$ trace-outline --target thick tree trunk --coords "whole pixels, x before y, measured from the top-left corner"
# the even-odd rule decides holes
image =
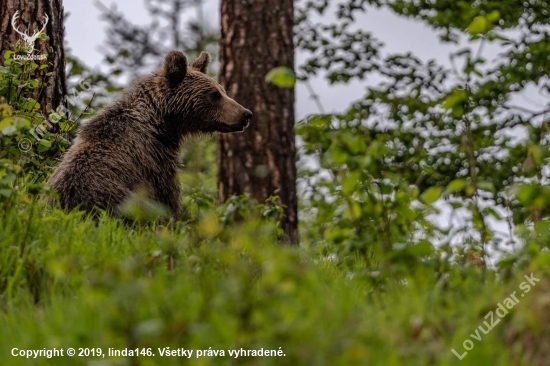
[[[49,19],[43,32],[49,37],[48,41],[37,39],[34,43],[34,50],[31,54],[40,55],[47,54],[47,59],[34,61],[39,65],[46,64],[50,66],[42,70],[37,69],[33,76],[42,82],[37,91],[36,98],[41,106],[41,110],[46,116],[47,104],[54,109],[63,104],[63,99],[67,92],[65,72],[64,35],[64,15],[62,0],[0,0],[0,58],[8,50],[12,50],[17,42],[23,43],[23,37],[12,26],[12,18],[18,10],[18,17],[15,22],[18,30],[31,36],[42,28],[46,14]],[[50,76],[46,76],[50,72],[54,73]]]
[[[220,135],[218,153],[219,171],[218,175],[219,201],[224,202],[230,195],[246,193],[261,202],[273,195],[278,195],[281,201],[286,207],[282,226],[290,243],[298,244],[297,215],[294,117],[294,89],[281,89],[266,83],[264,77],[273,68],[279,66],[294,68],[293,26],[293,0],[221,0],[221,33],[220,58],[221,64],[220,81],[230,96],[254,113],[251,124],[243,134]]]

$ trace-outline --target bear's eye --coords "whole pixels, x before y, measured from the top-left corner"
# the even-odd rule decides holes
[[[220,92],[218,91],[216,91],[211,93],[211,97],[214,102],[221,100],[222,96]]]

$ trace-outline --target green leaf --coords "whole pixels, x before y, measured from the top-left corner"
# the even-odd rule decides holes
[[[12,117],[7,117],[0,121],[0,131],[5,129],[13,124],[14,120]]]
[[[313,127],[317,127],[323,129],[329,126],[331,121],[331,116],[329,115],[319,115],[309,119],[308,124]]]
[[[538,166],[541,164],[544,158],[544,153],[541,147],[537,145],[531,145],[528,150],[528,154],[532,157],[535,165]]]
[[[359,135],[354,136],[350,134],[344,134],[342,137],[343,143],[351,154],[355,155],[362,154],[366,152],[367,148],[366,142],[364,137]]]
[[[16,117],[14,120],[14,125],[17,129],[26,128],[30,127],[31,122],[27,119],[22,117]]]
[[[483,16],[477,16],[473,21],[468,27],[467,29],[469,33],[473,35],[486,33],[488,30],[488,19]]]
[[[82,75],[85,70],[83,66],[77,63],[74,63],[71,68],[70,73],[72,75]],[[114,73],[112,74],[116,75],[118,75],[120,74]]]
[[[462,179],[455,179],[448,184],[446,189],[448,193],[454,193],[462,190],[466,187],[467,183],[466,180]]]
[[[358,218],[361,216],[362,210],[360,204],[356,201],[352,199],[348,199],[348,202],[349,206],[347,211],[348,216],[354,219]]]
[[[442,187],[435,186],[437,187],[431,187],[424,191],[424,192],[421,197],[421,200],[426,204],[431,204],[435,202],[441,196],[442,192]]]
[[[488,14],[486,18],[489,22],[494,23],[498,22],[501,18],[501,15],[499,11],[497,10],[495,10]]]
[[[423,240],[416,244],[415,244],[409,248],[409,252],[414,255],[419,257],[423,257],[431,255],[434,251],[433,245],[428,241],[427,240]]]
[[[525,185],[519,189],[516,196],[519,201],[525,205],[528,205],[539,195],[540,191],[539,187],[534,185]]]
[[[4,59],[7,60],[11,59],[11,57],[14,53],[13,51],[9,50],[5,52],[4,55]]]
[[[38,146],[38,150],[39,152],[43,152],[48,150],[50,149],[52,145],[51,141],[45,140],[47,139],[43,139],[39,141]]]
[[[461,108],[462,103],[466,102],[468,98],[468,94],[466,90],[462,89],[454,89],[445,99],[442,105],[443,108],[448,109],[453,109],[458,106],[460,106]]]
[[[348,153],[340,148],[338,147],[332,147],[330,150],[330,154],[334,163],[338,164],[342,164],[347,162],[350,157]]]
[[[16,176],[14,173],[8,172],[8,174],[1,179],[0,178],[0,183],[4,185],[8,185],[16,181]]]
[[[488,207],[484,209],[483,212],[485,215],[494,217],[497,220],[502,220],[502,218],[500,214],[492,207]]]
[[[342,193],[345,195],[349,195],[353,193],[358,185],[360,178],[360,172],[356,171],[354,171],[345,179],[344,180],[342,184]]]
[[[464,109],[462,105],[455,105],[452,109],[453,116],[456,118],[461,118],[464,114]]]
[[[27,112],[35,111],[39,109],[40,105],[35,99],[31,98],[27,98],[21,102],[21,109],[22,109]]]
[[[273,84],[281,88],[290,88],[294,87],[297,78],[295,73],[292,69],[285,67],[276,67],[267,73],[265,78],[266,82]]]
[[[490,192],[495,193],[496,191],[494,184],[491,182],[485,181],[481,181],[479,182],[478,183],[478,188],[482,189],[482,190]]]

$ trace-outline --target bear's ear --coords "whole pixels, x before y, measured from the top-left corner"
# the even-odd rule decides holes
[[[172,51],[166,56],[164,64],[164,68],[166,76],[171,83],[178,83],[182,81],[185,77],[187,72],[187,60],[185,56],[182,52],[176,51]]]
[[[208,72],[208,70],[211,60],[211,58],[208,52],[203,51],[196,60],[192,63],[191,67],[192,67],[201,72],[205,74],[209,73]]]

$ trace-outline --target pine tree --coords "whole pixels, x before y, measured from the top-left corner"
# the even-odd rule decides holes
[[[264,82],[266,74],[275,67],[294,68],[293,26],[294,22],[293,0],[272,1],[267,0],[243,1],[221,0],[221,36],[220,59],[221,64],[220,81],[231,97],[254,112],[252,124],[243,134],[219,136],[218,160],[219,164],[218,183],[220,202],[225,202],[231,195],[246,194],[261,202],[274,195],[278,196],[282,204],[286,206],[281,224],[285,232],[287,240],[292,243],[298,243],[297,214],[294,117],[294,88],[282,89]]]

